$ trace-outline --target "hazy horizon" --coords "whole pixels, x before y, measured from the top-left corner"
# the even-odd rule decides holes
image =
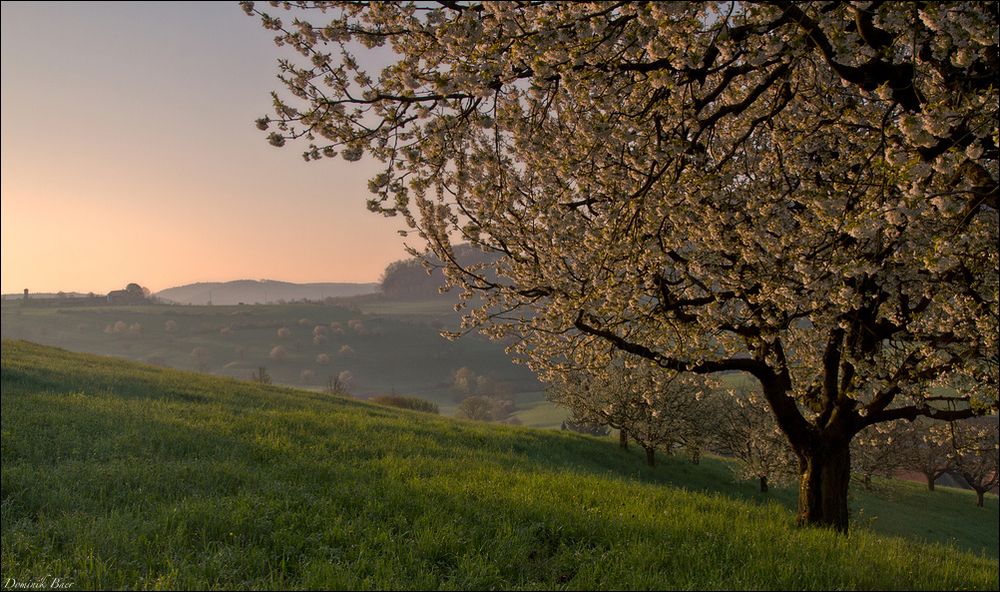
[[[387,220],[365,208],[373,165],[335,160],[306,164],[298,150],[271,148],[253,121],[270,110],[270,92],[279,88],[273,36],[233,3],[2,3],[2,293],[74,291],[104,293],[134,281],[155,291],[191,283],[247,278],[275,278],[296,283],[335,282],[374,283],[388,264],[404,257],[401,220]]]
[[[202,284],[226,284],[251,281],[260,283],[269,282],[301,286],[331,284],[357,285],[380,284],[377,280],[369,281],[347,282],[335,280],[321,281],[294,282],[277,278],[250,278],[242,277],[240,278],[213,280],[205,280],[166,286],[156,289],[150,289],[153,294],[171,289]],[[69,294],[106,294],[108,291],[102,291],[83,289],[37,290],[29,289],[29,294],[51,294],[62,292]],[[6,291],[0,293],[6,296],[23,294],[23,287],[22,290]],[[124,282],[119,286],[111,289],[113,290],[123,289],[129,282]],[[141,282],[135,282],[145,287]]]

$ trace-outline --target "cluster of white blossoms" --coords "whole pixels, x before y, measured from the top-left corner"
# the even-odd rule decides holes
[[[950,419],[996,407],[998,376],[998,102],[997,13],[990,3],[773,2],[560,2],[320,3],[321,12],[300,11],[290,26],[243,3],[300,56],[280,61],[281,76],[292,99],[275,97],[275,114],[263,121],[276,145],[297,137],[308,143],[307,159],[338,153],[352,161],[366,154],[383,163],[369,208],[404,218],[417,242],[445,263],[449,283],[465,292],[466,326],[512,342],[511,350],[549,380],[571,367],[599,369],[616,349],[650,360],[667,370],[702,373],[735,370],[752,373],[800,459],[810,458],[826,438],[845,450],[850,437],[869,424],[924,415]],[[384,44],[395,52],[392,64],[368,72],[354,53]],[[495,255],[493,262],[464,267],[455,259],[452,245],[464,242]],[[949,385],[957,394],[949,408],[929,396],[928,384]]]

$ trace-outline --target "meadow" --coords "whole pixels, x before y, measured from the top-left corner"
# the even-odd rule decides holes
[[[988,495],[986,508],[975,508],[972,493],[944,488],[930,494],[911,482],[877,481],[873,491],[852,490],[853,523],[850,536],[793,525],[794,490],[777,488],[767,495],[756,493],[754,483],[734,481],[728,460],[709,457],[697,465],[669,456],[655,470],[643,466],[638,450],[621,451],[614,442],[570,433],[470,422],[377,406],[348,398],[63,351],[20,341],[3,341],[2,356],[2,577],[22,581],[48,574],[73,582],[76,589],[313,589],[998,589],[998,498]]]

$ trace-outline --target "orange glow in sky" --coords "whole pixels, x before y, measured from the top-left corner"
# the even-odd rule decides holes
[[[106,292],[134,281],[155,291],[191,282],[265,278],[298,282],[323,281],[374,282],[388,263],[404,257],[401,220],[383,218],[366,210],[367,180],[375,166],[337,160],[305,163],[298,147],[270,148],[253,120],[268,113],[271,91],[279,89],[275,59],[281,54],[257,21],[244,15],[236,3],[2,3],[2,205],[2,291],[6,293],[59,291]]]

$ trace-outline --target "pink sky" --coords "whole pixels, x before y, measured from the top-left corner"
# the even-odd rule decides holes
[[[236,3],[6,3],[2,3],[2,176],[2,291],[110,291],[135,281],[155,291],[189,282],[265,278],[292,281],[376,281],[387,264],[404,257],[401,220],[383,218],[364,209],[371,165],[339,161],[303,162],[300,147],[272,148],[253,122],[269,111],[271,90],[278,90],[275,61],[280,51],[256,21],[244,15]]]

